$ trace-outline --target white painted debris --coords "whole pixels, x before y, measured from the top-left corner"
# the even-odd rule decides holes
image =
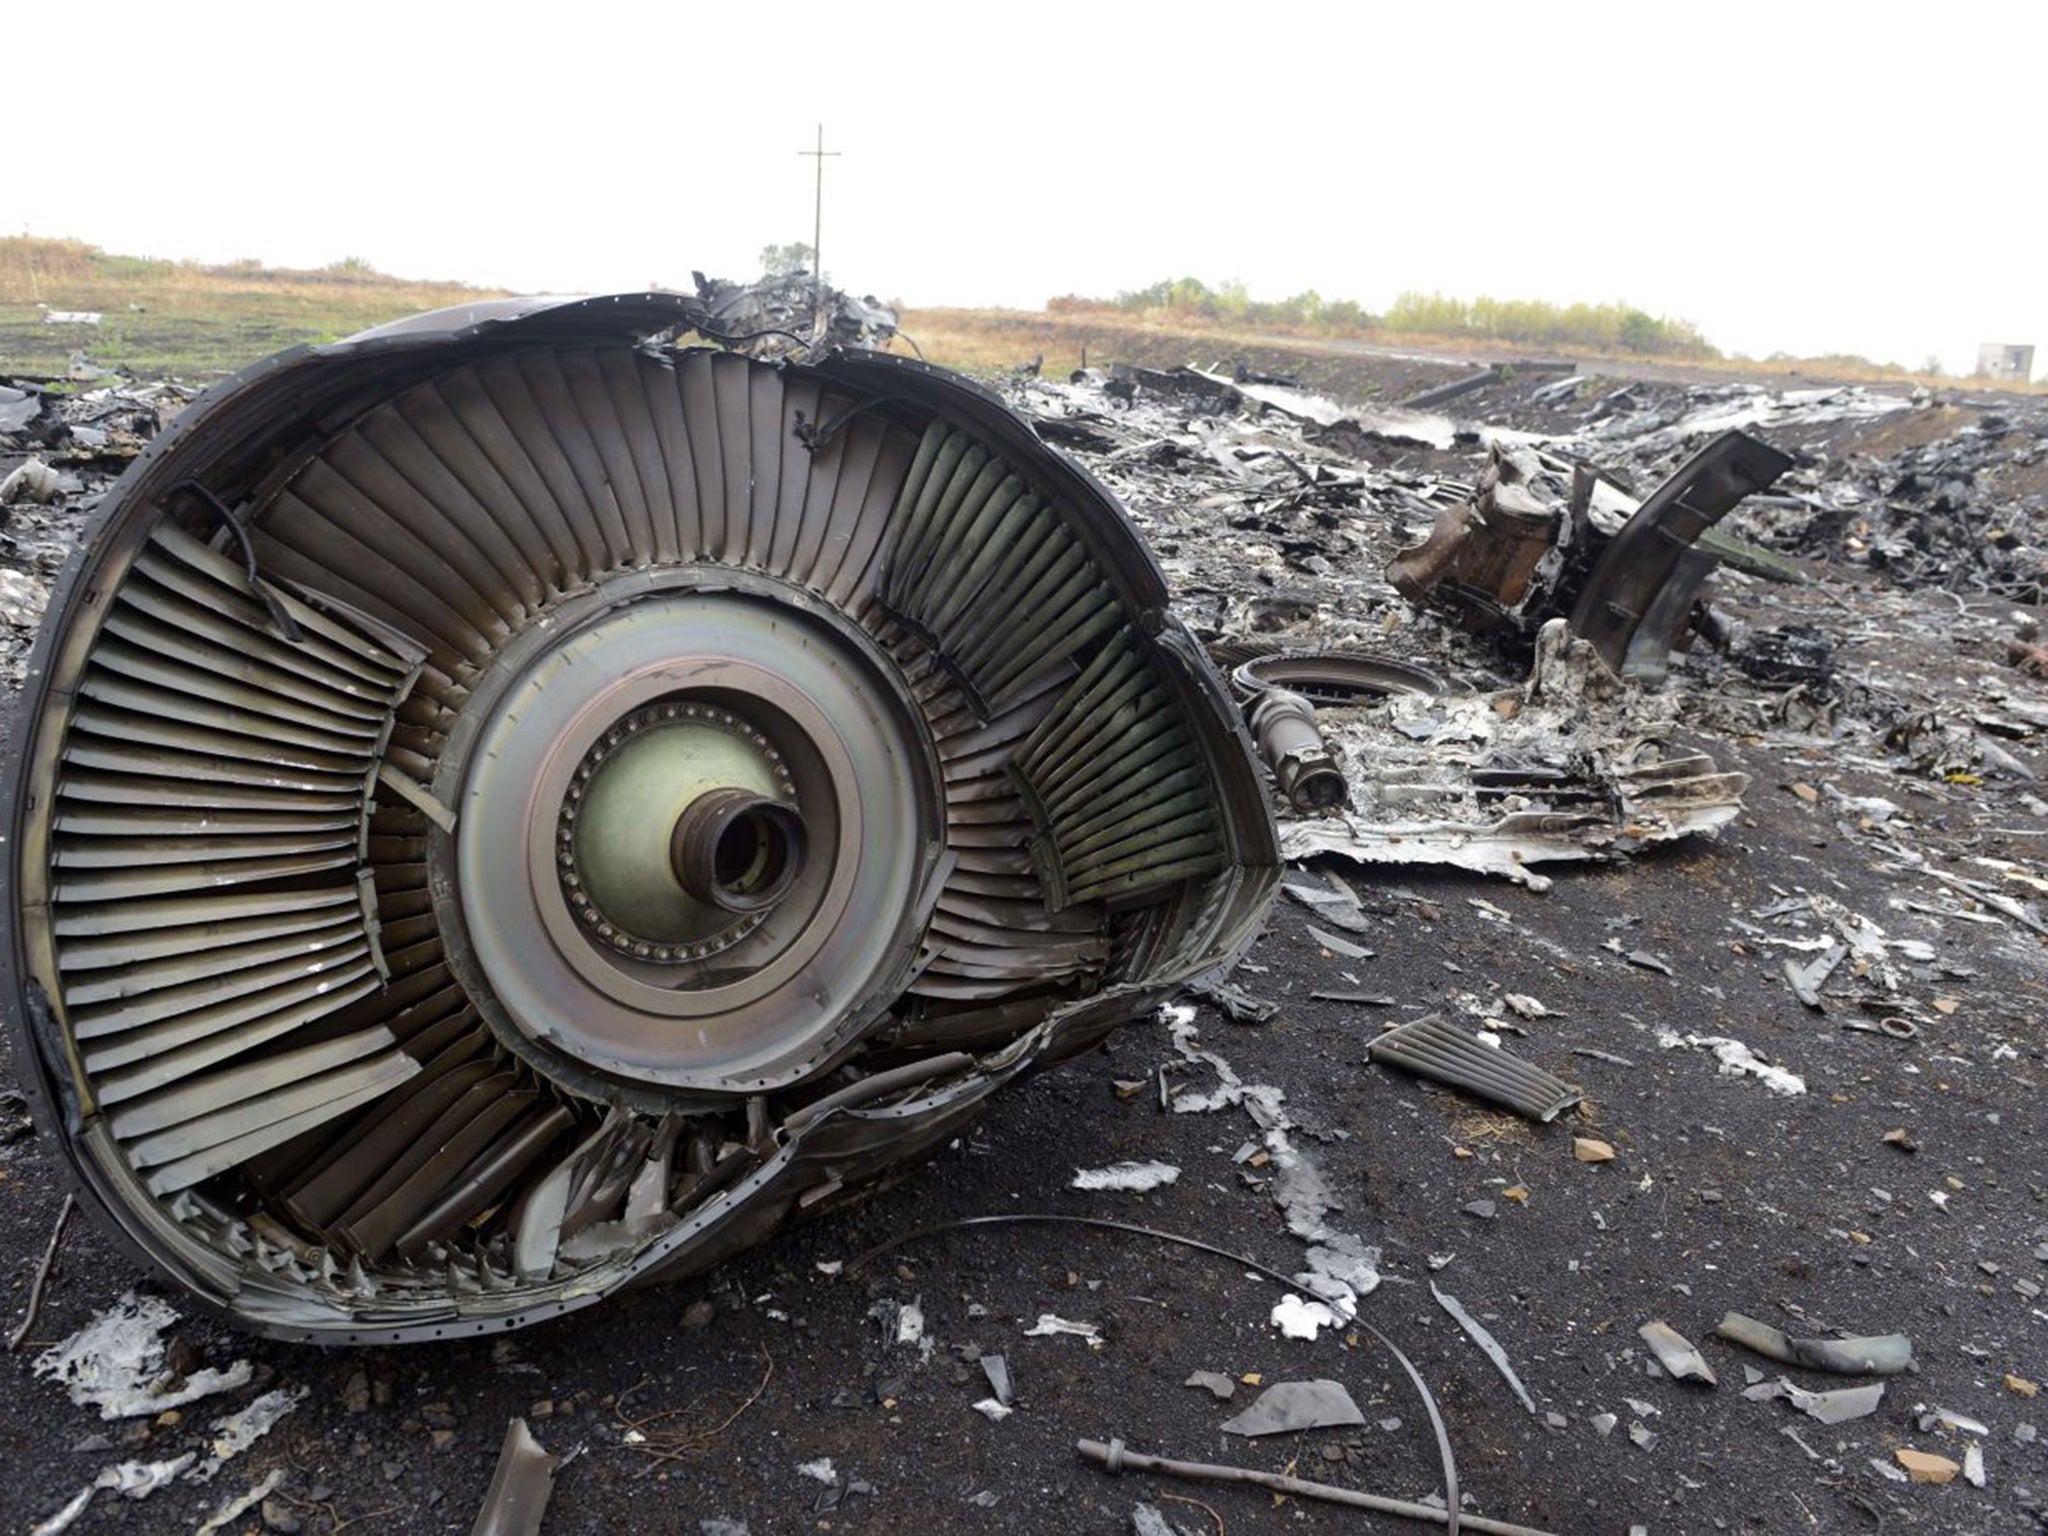
[[[1068,1320],[1053,1314],[1040,1314],[1036,1324],[1024,1331],[1026,1337],[1044,1337],[1068,1335],[1084,1338],[1092,1345],[1100,1344],[1100,1335],[1097,1326],[1091,1323]]]
[[[1286,1337],[1313,1341],[1324,1327],[1336,1327],[1339,1321],[1330,1307],[1319,1301],[1309,1301],[1289,1292],[1271,1309],[1270,1322]]]
[[[1686,1047],[1711,1051],[1720,1064],[1720,1074],[1726,1076],[1755,1076],[1768,1090],[1783,1096],[1801,1096],[1808,1091],[1802,1077],[1785,1069],[1771,1065],[1758,1056],[1744,1043],[1731,1037],[1684,1035],[1666,1031],[1659,1034],[1658,1043],[1664,1050]]]
[[[1143,1192],[1174,1183],[1182,1171],[1176,1166],[1156,1161],[1121,1161],[1102,1168],[1077,1170],[1070,1186],[1075,1189],[1093,1191]]]
[[[828,1457],[822,1457],[815,1460],[797,1465],[798,1475],[818,1481],[829,1486],[837,1486],[838,1475],[832,1459]]]
[[[980,1412],[992,1422],[1000,1422],[1010,1416],[1015,1410],[992,1396],[972,1404],[974,1411]]]
[[[1979,1419],[1944,1408],[1937,1408],[1920,1412],[1919,1426],[1924,1432],[1938,1426],[1954,1431],[1980,1436],[1989,1436],[1989,1426]]]
[[[1964,1478],[1975,1487],[1982,1488],[1988,1483],[1982,1447],[1974,1443],[1967,1446],[1964,1454],[1963,1473]]]
[[[48,310],[44,316],[44,323],[56,325],[78,325],[98,327],[102,324],[104,312]]]
[[[1533,1415],[1538,1411],[1532,1397],[1513,1368],[1504,1349],[1487,1329],[1454,1297],[1444,1292],[1432,1280],[1430,1287],[1433,1297],[1490,1360],[1525,1409]]]
[[[215,1421],[208,1456],[190,1471],[186,1481],[209,1482],[225,1464],[264,1436],[297,1407],[307,1394],[307,1389],[276,1389],[261,1395],[237,1412]]]
[[[897,1309],[896,1318],[895,1341],[898,1345],[910,1345],[919,1343],[924,1337],[925,1318],[921,1306],[921,1296],[910,1303],[904,1304]]]
[[[1339,1382],[1321,1379],[1308,1381],[1280,1382],[1266,1389],[1252,1405],[1220,1426],[1225,1432],[1249,1437],[1321,1428],[1357,1426],[1366,1422],[1346,1388]]]
[[[1549,1017],[1563,1017],[1558,1011],[1551,1009],[1532,996],[1524,994],[1506,993],[1501,1000],[1514,1012],[1525,1019],[1539,1019]]]
[[[31,1536],[53,1536],[66,1529],[81,1516],[95,1493],[101,1490],[111,1490],[129,1499],[141,1500],[174,1480],[196,1461],[196,1453],[188,1452],[170,1460],[158,1462],[128,1461],[100,1469],[93,1482],[81,1490],[61,1509],[34,1528]]]
[[[979,1363],[992,1390],[995,1400],[1005,1408],[1014,1404],[1014,1390],[1006,1357],[1001,1354],[982,1353]]]
[[[194,1536],[216,1536],[250,1509],[258,1505],[281,1485],[286,1475],[283,1468],[276,1468],[247,1491],[228,1500],[195,1529]]]
[[[1746,1387],[1741,1395],[1752,1401],[1783,1398],[1803,1413],[1826,1426],[1868,1417],[1876,1412],[1884,1396],[1884,1383],[1878,1383],[1818,1392],[1806,1390],[1784,1377]]]
[[[253,1366],[244,1358],[225,1368],[198,1370],[180,1380],[167,1379],[164,1364],[166,1348],[161,1335],[179,1320],[179,1314],[160,1298],[140,1298],[131,1290],[75,1334],[40,1355],[33,1364],[36,1376],[62,1381],[75,1404],[98,1407],[104,1420],[155,1414],[224,1391],[238,1389],[252,1380]]]
[[[1717,1384],[1715,1373],[1695,1346],[1662,1320],[1651,1320],[1638,1329],[1639,1335],[1651,1349],[1664,1369],[1675,1379],[1700,1381],[1711,1387]]]
[[[77,1492],[65,1505],[31,1529],[31,1536],[57,1536],[68,1529],[84,1512],[96,1492],[95,1485],[88,1484]]]
[[[61,478],[56,470],[40,459],[30,458],[0,480],[0,505],[28,502],[47,504],[54,500],[61,488]],[[23,573],[11,572],[18,582],[34,585]]]

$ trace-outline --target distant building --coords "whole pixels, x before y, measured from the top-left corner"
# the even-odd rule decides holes
[[[1986,343],[1980,345],[1976,372],[1979,377],[2001,382],[2027,382],[2032,377],[2035,348],[2031,345]]]

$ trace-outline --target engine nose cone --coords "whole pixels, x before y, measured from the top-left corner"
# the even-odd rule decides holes
[[[787,808],[789,831],[753,807],[785,805],[795,794],[782,755],[737,715],[706,705],[668,704],[637,712],[618,724],[587,755],[559,812],[559,858],[572,903],[587,925],[628,948],[643,941],[668,959],[736,929],[735,917],[760,912],[787,894],[800,865],[801,816]],[[685,827],[698,829],[685,857]]]

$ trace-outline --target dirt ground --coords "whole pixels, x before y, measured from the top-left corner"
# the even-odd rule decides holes
[[[1864,756],[1723,722],[1700,738],[1723,764],[1752,774],[1746,813],[1723,836],[1560,872],[1543,894],[1473,874],[1329,867],[1359,893],[1369,959],[1338,958],[1303,931],[1312,914],[1285,898],[1235,982],[1281,1007],[1259,1026],[1199,1006],[1199,1038],[1246,1082],[1275,1085],[1353,1229],[1381,1248],[1382,1280],[1361,1313],[1409,1356],[1440,1402],[1472,1512],[1565,1533],[2026,1532],[2048,1500],[2038,1381],[2048,1380],[2048,948],[2036,933],[1983,908],[1962,917],[1903,846],[1955,868],[1989,857],[2040,870],[2048,828],[2024,782],[1999,789],[1907,773]],[[176,1483],[139,1503],[102,1493],[74,1529],[183,1530],[276,1467],[287,1479],[230,1529],[467,1531],[513,1414],[563,1461],[544,1528],[552,1536],[618,1531],[885,1532],[1121,1533],[1142,1501],[1188,1532],[1423,1530],[1426,1526],[1254,1490],[1104,1473],[1076,1457],[1081,1437],[1422,1500],[1443,1486],[1425,1413],[1385,1348],[1351,1330],[1289,1340],[1267,1322],[1280,1288],[1230,1263],[1135,1234],[1064,1225],[954,1226],[973,1217],[1093,1216],[1184,1234],[1287,1272],[1300,1263],[1244,1110],[1173,1113],[1161,1090],[1214,1086],[1154,1020],[996,1100],[976,1129],[890,1191],[822,1218],[700,1281],[634,1295],[498,1341],[343,1352],[269,1344],[191,1315],[177,1329],[194,1365],[254,1361],[258,1384],[307,1388],[304,1404],[206,1486]],[[0,1360],[0,1527],[29,1530],[112,1460],[169,1458],[242,1398],[193,1403],[173,1422],[102,1422],[32,1370],[33,1359],[131,1289],[158,1290],[82,1215],[70,1223],[30,1339]],[[2018,686],[1993,640],[2016,616],[2002,599],[1893,594],[1864,577],[1856,585],[1748,595],[1771,619],[1831,615],[1841,671],[1941,699]],[[1433,1011],[1501,1016],[1509,1049],[1583,1087],[1583,1108],[1535,1127],[1366,1060],[1380,1024]],[[1751,1357],[1712,1336],[1728,1310],[1804,1334],[1906,1332],[1916,1359],[1871,1417],[1825,1427],[1780,1401],[1744,1399],[1745,1366],[1816,1389],[1846,1384]],[[1896,1039],[1853,1002],[1808,1009],[1786,984],[1782,961],[1818,929],[1795,903],[1827,897],[1915,946],[1900,962],[1918,1033]],[[51,1157],[10,1107],[0,1125],[0,1317],[18,1318],[63,1197]],[[1252,1381],[1339,1380],[1362,1410],[1363,1426],[1244,1440],[1219,1427],[1259,1395]],[[1901,1485],[1872,1468],[1906,1447],[1961,1460],[1981,1445],[1987,1484]],[[1664,1377],[1636,1333],[1654,1318],[1696,1342],[1720,1379],[1713,1389]],[[1734,1037],[1805,1080],[1789,1098],[1668,1036]],[[1078,1192],[1073,1173],[1127,1158],[1175,1165],[1178,1180],[1148,1194]],[[1496,1336],[1536,1406],[1532,1414],[1430,1295],[1434,1282]],[[1017,1407],[998,1422],[978,1411],[988,1353],[1007,1359]],[[1027,1333],[1046,1314],[1095,1326],[1100,1339]],[[1181,1383],[1196,1370],[1239,1379],[1230,1403]],[[1921,1424],[1937,1408],[1983,1421],[1985,1436]],[[1898,809],[1881,828],[1839,798],[1885,797]],[[1612,1162],[1577,1161],[1576,1135],[1612,1144]],[[923,1340],[900,1343],[900,1306],[922,1308]],[[1316,990],[1359,990],[1389,1005],[1316,1001]],[[1501,1000],[1512,992],[1548,1010],[1524,1019]]]

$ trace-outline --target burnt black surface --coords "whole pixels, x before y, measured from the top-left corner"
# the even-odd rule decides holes
[[[1755,710],[1699,705],[1700,739],[1727,764],[1753,773],[1747,813],[1721,838],[1557,874],[1547,895],[1457,874],[1344,871],[1365,902],[1369,962],[1322,955],[1286,901],[1236,982],[1283,1005],[1263,1027],[1200,1011],[1201,1037],[1248,1081],[1275,1084],[1345,1205],[1345,1224],[1383,1247],[1385,1280],[1364,1306],[1437,1390],[1476,1509],[1569,1533],[1824,1532],[2004,1533],[2037,1529],[2031,1503],[2048,1499],[2048,1447],[2014,1442],[2017,1425],[2048,1422],[2048,1402],[2007,1391],[2004,1375],[2048,1379],[2041,1245],[2048,1244],[2048,949],[2023,926],[1936,919],[1896,903],[1941,904],[1943,888],[1900,850],[1968,878],[2003,880],[1973,858],[2015,859],[2038,875],[2048,854],[2031,783],[1792,738],[1776,693]],[[1425,1529],[1244,1491],[1108,1477],[1077,1462],[1072,1441],[1116,1435],[1145,1451],[1298,1473],[1410,1498],[1438,1482],[1422,1413],[1378,1348],[1280,1339],[1265,1322],[1278,1290],[1223,1264],[1137,1239],[1065,1229],[993,1229],[919,1240],[850,1275],[819,1272],[894,1235],[958,1217],[1037,1210],[1102,1215],[1187,1232],[1288,1270],[1301,1254],[1262,1182],[1232,1158],[1257,1133],[1244,1113],[1163,1114],[1154,1073],[1174,1055],[1164,1027],[1140,1027],[1003,1097],[975,1130],[890,1192],[822,1219],[708,1277],[494,1341],[342,1353],[264,1343],[188,1318],[179,1335],[201,1363],[254,1359],[261,1377],[311,1388],[306,1404],[204,1488],[179,1484],[136,1505],[102,1492],[76,1529],[181,1530],[276,1466],[305,1530],[467,1531],[509,1415],[524,1412],[549,1450],[566,1455],[545,1531],[696,1530],[708,1516],[746,1519],[753,1531],[1117,1533],[1137,1499],[1198,1498],[1236,1532]],[[1835,640],[1836,679],[1853,703],[1877,688],[1953,723],[2048,689],[2004,666],[2009,601],[1905,597],[1841,570],[1812,589],[1738,589],[1737,616],[1756,623],[1819,622]],[[248,1392],[191,1404],[176,1425],[104,1424],[30,1371],[33,1358],[142,1280],[89,1223],[74,1219],[31,1342],[0,1362],[0,1522],[25,1530],[112,1461],[179,1454]],[[1536,1128],[1364,1061],[1378,1023],[1508,993],[1530,994],[1564,1016],[1524,1020],[1511,1048],[1586,1090],[1587,1114]],[[1827,1429],[1777,1403],[1742,1400],[1744,1355],[1710,1336],[1730,1308],[1797,1331],[1908,1332],[1920,1360],[1870,1419]],[[1755,914],[1800,892],[1829,896],[1936,956],[1900,965],[1921,1034],[1909,1042],[1844,1027],[1867,1018],[1847,966],[1818,1015],[1793,997],[1773,948],[1734,920],[1795,940],[1823,930]],[[1255,1391],[1225,1405],[1179,1383],[1194,1369],[1344,1381],[1369,1427],[1242,1443],[1218,1429]],[[0,1317],[16,1319],[61,1197],[49,1149],[21,1139],[0,1147]],[[1984,1419],[1989,1488],[1894,1486],[1869,1467],[1904,1445],[1961,1459],[1966,1437],[1917,1429],[1920,1402]],[[1734,1036],[1808,1081],[1799,1099],[1720,1075],[1704,1052],[1658,1048],[1658,1030]],[[1649,1376],[1635,1328],[1656,1316],[1697,1342],[1722,1378],[1714,1392]],[[1428,1295],[1432,1277],[1494,1331],[1555,1428],[1527,1413]],[[1177,1163],[1180,1181],[1149,1196],[1079,1193],[1071,1174],[1123,1157]],[[971,1347],[1007,1355],[1020,1407],[1000,1425],[971,1410],[988,1392]],[[934,1354],[888,1343],[872,1305],[921,1299]],[[1101,1325],[1105,1344],[1022,1335],[1044,1311]],[[1734,669],[1700,656],[1678,669],[1701,702],[1735,685]],[[1880,827],[1827,792],[1888,798],[1901,809]],[[644,1435],[702,1441],[659,1463],[624,1440]],[[1311,991],[1353,989],[1396,999],[1393,1009],[1313,1001]],[[1575,1162],[1574,1132],[1613,1143],[1613,1163]],[[842,1483],[836,1495],[796,1467],[829,1455]],[[1190,1531],[1218,1528],[1201,1508],[1162,1503]],[[1671,976],[1631,963],[1607,943],[1661,957]],[[1570,1053],[1575,1046],[1631,1058],[1636,1069]],[[1920,1147],[1908,1154],[1881,1139],[1898,1127]],[[1493,1199],[1490,1222],[1460,1208]]]

